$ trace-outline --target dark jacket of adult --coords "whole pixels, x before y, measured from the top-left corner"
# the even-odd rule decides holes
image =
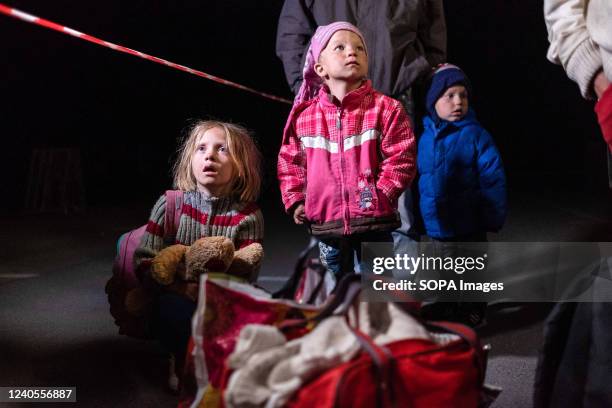
[[[610,380],[612,376],[612,308],[609,277],[604,280],[596,278],[592,286],[603,284],[608,286],[605,301],[591,302],[569,302],[557,304],[546,321],[544,328],[544,343],[539,354],[534,385],[534,408],[571,408],[575,407],[590,408],[612,407],[612,386]]]
[[[487,231],[496,232],[501,228],[505,220],[507,210],[506,193],[506,180],[500,155],[489,133],[477,122],[474,112],[470,109],[464,119],[454,122],[440,120],[435,122],[428,116],[424,118],[424,131],[418,144],[417,165],[419,176],[420,208],[427,233],[431,238],[446,239]]]
[[[294,93],[298,91],[301,83],[304,58],[310,39],[318,26],[330,24],[335,21],[347,21],[357,26],[364,35],[369,54],[369,76],[375,89],[389,96],[398,96],[407,90],[419,76],[446,59],[446,30],[442,0],[398,0],[394,1],[378,0],[286,0],[280,15],[277,35],[276,52],[283,63],[287,80]]]

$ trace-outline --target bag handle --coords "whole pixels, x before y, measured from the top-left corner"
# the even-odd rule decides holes
[[[326,280],[325,278],[325,274],[327,270],[325,267],[319,264],[320,265],[311,265],[311,268],[316,271],[320,275],[320,279],[310,296],[305,303],[309,304],[314,304],[315,300],[319,295],[322,288]]]
[[[183,191],[179,190],[168,190],[165,192],[166,202],[166,209],[164,219],[164,241],[166,245],[171,245],[175,243],[176,239],[176,235],[182,211]]]
[[[355,274],[351,274],[344,276],[336,286],[335,290],[330,296],[327,301],[316,315],[303,319],[286,319],[277,329],[284,331],[307,326],[309,324],[317,324],[327,317],[334,315],[345,315],[352,304],[361,291],[360,276]]]
[[[441,331],[450,333],[458,336],[466,343],[476,351],[476,359],[475,363],[479,370],[480,374],[480,383],[483,384],[486,372],[488,349],[482,347],[478,337],[475,331],[469,327],[459,323],[443,321],[426,321],[419,315],[415,309],[414,304],[403,302],[394,302],[403,312],[409,314],[425,327],[434,331]]]
[[[428,321],[423,319],[415,308],[410,303],[398,302],[394,302],[403,312],[409,314],[419,323],[430,330],[447,332],[458,336],[471,347],[476,351],[476,362],[481,374],[481,383],[483,383],[486,368],[487,354],[487,350],[484,350],[475,331],[469,327],[460,323],[444,321]]]
[[[313,319],[318,322],[334,314],[345,314],[353,303],[355,299],[361,292],[361,276],[353,273],[343,276],[337,284],[334,290],[329,297],[329,301],[324,304],[321,310]]]
[[[390,407],[395,408],[395,401],[393,387],[393,377],[395,360],[390,350],[385,347],[380,346],[375,343],[370,336],[355,328],[349,326],[349,328],[356,337],[360,345],[362,350],[370,356],[374,373],[376,388],[376,404],[377,408]],[[339,403],[340,391],[336,395],[335,407],[339,407],[342,405]]]
[[[474,330],[462,324],[454,322],[438,321],[425,321],[421,320],[420,323],[424,325],[425,327],[440,331],[440,330],[449,332],[458,336],[477,352],[475,355],[476,361],[475,361],[480,373],[480,383],[483,384],[486,371],[488,349],[482,347],[480,342]]]
[[[307,246],[301,251],[295,264],[295,266],[291,276],[281,288],[272,295],[273,298],[293,298],[294,296],[304,269],[307,266],[311,251],[318,245],[318,240],[312,236]]]

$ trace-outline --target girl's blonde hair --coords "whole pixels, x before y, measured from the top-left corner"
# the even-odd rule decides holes
[[[212,128],[218,128],[223,130],[226,137],[229,153],[234,169],[234,174],[230,191],[233,196],[241,201],[255,201],[259,195],[261,184],[261,155],[248,131],[243,127],[235,124],[211,120],[207,121],[198,120],[192,127],[179,148],[179,156],[173,168],[174,180],[174,187],[183,191],[197,190],[197,184],[192,168],[192,160],[199,138],[208,130]]]

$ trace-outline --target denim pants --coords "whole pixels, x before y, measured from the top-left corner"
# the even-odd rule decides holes
[[[419,241],[420,237],[415,225],[414,204],[414,194],[410,187],[400,195],[398,202],[398,210],[401,222],[401,226],[392,232],[394,247],[396,253],[410,253],[410,248],[414,248],[414,243]]]
[[[414,243],[419,241],[420,237],[415,225],[415,205],[419,205],[415,198],[417,197],[416,190],[417,186],[415,180],[411,187],[407,188],[400,196],[398,200],[398,210],[401,222],[401,226],[392,232],[395,253],[415,255],[411,251],[415,247]],[[410,88],[398,95],[393,97],[400,101],[411,121],[416,139],[416,107],[412,88]],[[415,158],[415,166],[416,164],[416,156]]]
[[[361,244],[365,242],[393,242],[391,231],[384,231],[382,232],[371,232],[336,238],[322,238],[319,242],[320,258],[323,265],[338,279],[347,274],[356,273],[361,273]]]

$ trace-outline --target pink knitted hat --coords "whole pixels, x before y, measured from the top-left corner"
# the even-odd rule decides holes
[[[361,39],[367,54],[367,49],[363,35],[356,26],[347,22],[340,21],[323,26],[319,26],[313,36],[306,54],[305,63],[303,70],[303,81],[294,101],[295,104],[312,99],[316,96],[323,81],[315,72],[314,67],[317,62],[322,51],[324,50],[334,33],[340,30],[345,30],[350,31],[358,35]]]

